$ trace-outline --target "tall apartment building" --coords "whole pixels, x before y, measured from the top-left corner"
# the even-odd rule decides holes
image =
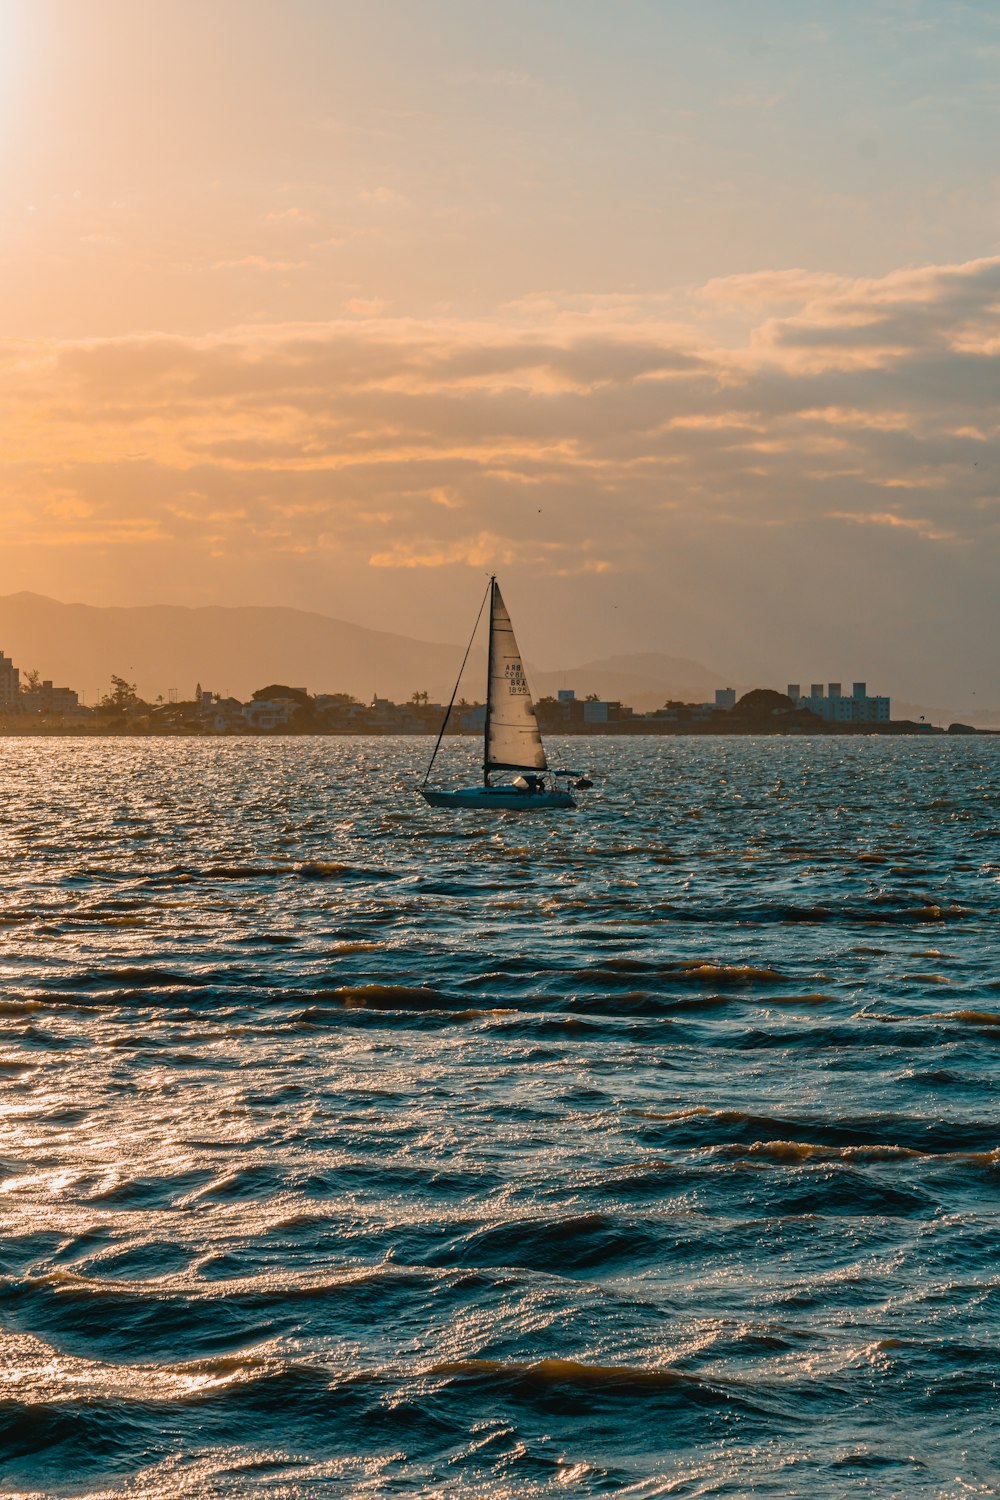
[[[20,686],[19,671],[5,654],[0,651],[0,708],[20,705]]]
[[[843,694],[841,683],[829,683],[825,694],[823,684],[812,684],[809,695],[802,695],[798,684],[788,684],[787,694],[797,707],[807,709],[827,722],[842,723],[887,723],[891,719],[889,696],[868,696],[866,682],[854,682],[850,696]]]

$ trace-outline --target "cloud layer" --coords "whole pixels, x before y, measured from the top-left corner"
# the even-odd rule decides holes
[[[501,310],[493,320],[392,321],[374,309],[336,323],[237,328],[217,337],[142,336],[68,343],[7,343],[0,352],[6,484],[0,543],[32,588],[124,564],[155,597],[178,597],[178,569],[215,597],[251,592],[266,573],[289,603],[323,576],[344,596],[389,574],[409,577],[501,567],[526,579],[618,580],[654,605],[658,583],[684,557],[717,571],[735,609],[747,607],[740,566],[757,579],[756,650],[771,653],[783,630],[774,596],[794,605],[811,570],[821,594],[833,571],[849,592],[882,578],[888,612],[906,608],[907,590],[923,594],[920,556],[948,557],[934,573],[935,610],[954,610],[975,637],[993,606],[983,591],[1000,535],[997,392],[1000,388],[1000,257],[959,265],[912,268],[866,282],[791,270],[715,279],[684,300],[544,297]],[[676,600],[703,623],[690,578],[677,579]],[[927,597],[911,599],[915,630]],[[904,590],[890,575],[908,569]]]

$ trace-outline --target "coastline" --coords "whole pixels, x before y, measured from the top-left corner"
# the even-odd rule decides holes
[[[770,737],[819,739],[867,736],[965,737],[998,735],[1000,730],[964,725],[941,726],[909,721],[891,721],[886,724],[837,724],[805,728],[758,723],[727,726],[669,722],[661,724],[648,721],[633,725],[626,722],[575,729],[564,726],[542,726],[547,735],[578,739],[657,737]],[[237,731],[195,727],[161,728],[115,724],[85,725],[0,724],[0,738],[56,738],[253,740],[277,738],[379,738],[434,739],[435,731],[391,728],[314,727],[298,729],[285,725],[269,729]],[[448,730],[445,738],[481,739],[476,731]]]

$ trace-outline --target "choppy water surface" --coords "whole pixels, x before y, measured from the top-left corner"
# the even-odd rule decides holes
[[[564,816],[432,812],[414,794],[423,740],[2,741],[2,1092],[0,1488],[27,1494],[258,1495],[993,1495],[999,1485],[1000,1205],[1000,740],[828,740],[674,739],[588,742],[583,753],[599,781],[584,810]],[[475,755],[472,740],[446,752],[453,765]]]

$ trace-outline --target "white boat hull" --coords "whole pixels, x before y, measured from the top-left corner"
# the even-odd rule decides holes
[[[438,791],[422,788],[422,795],[431,806],[440,808],[497,811],[503,810],[520,811],[548,811],[574,808],[577,804],[569,792],[558,789],[532,792],[508,785],[494,787],[478,786],[448,791]]]

